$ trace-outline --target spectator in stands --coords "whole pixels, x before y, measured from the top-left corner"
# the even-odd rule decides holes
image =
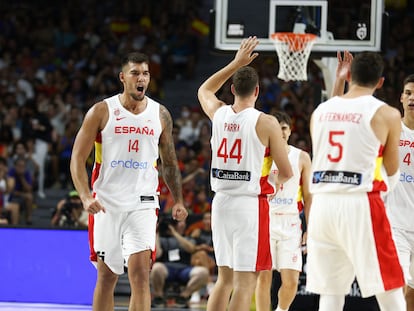
[[[53,226],[65,227],[69,227],[88,228],[88,214],[83,208],[79,195],[77,191],[73,190],[68,193],[66,197],[62,199],[58,202],[56,207],[53,211],[52,215],[51,224]]]
[[[206,186],[205,188],[201,186],[194,189],[195,194],[195,198],[192,206],[190,207],[194,214],[204,214],[205,217],[205,215],[210,213],[211,209],[211,201],[208,199]]]
[[[19,222],[19,212],[20,208],[19,204],[14,202],[10,202],[9,199],[10,192],[12,192],[15,185],[15,181],[14,178],[7,175],[8,171],[7,161],[4,157],[0,157],[0,224],[8,224],[17,225]]]
[[[165,298],[165,286],[176,282],[184,286],[184,289],[179,292],[175,297],[175,306],[178,308],[188,307],[189,300],[192,294],[197,291],[208,283],[209,272],[208,268],[197,263],[193,267],[191,264],[191,255],[195,252],[197,247],[195,241],[190,239],[184,235],[186,228],[186,221],[181,221],[177,222],[169,221],[170,217],[161,218],[158,228],[156,250],[157,259],[153,266],[150,274],[150,278],[154,297],[152,303],[152,307],[165,307],[166,302]]]
[[[38,165],[33,159],[32,151],[28,147],[33,145],[33,140],[29,139],[26,141],[20,140],[16,142],[15,143],[13,147],[12,152],[9,158],[8,159],[8,167],[13,167],[14,164],[17,159],[23,159],[25,160],[26,170],[30,172],[30,174],[32,181],[34,181],[38,173]]]
[[[37,193],[40,198],[45,198],[44,188],[45,190],[45,173],[46,159],[51,141],[52,126],[48,117],[43,111],[39,111],[38,106],[41,102],[32,102],[25,104],[26,112],[24,126],[22,134],[22,137],[27,138],[32,138],[34,141],[34,151],[33,158],[36,162],[39,168],[39,173],[37,177]],[[40,100],[41,97],[37,98]]]
[[[59,182],[62,189],[66,189],[67,187],[72,186],[70,175],[69,164],[71,158],[73,145],[78,128],[79,130],[78,124],[74,123],[67,123],[64,134],[60,137],[58,142],[57,149],[59,173]]]
[[[191,232],[190,237],[196,240],[196,252],[202,251],[206,253],[210,258],[208,263],[208,267],[210,271],[210,274],[216,274],[216,269],[213,244],[212,238],[211,221],[211,212],[205,212],[202,219],[197,227]]]
[[[32,225],[32,212],[34,203],[33,186],[33,181],[30,173],[26,167],[26,161],[22,158],[18,158],[15,162],[13,167],[9,171],[8,175],[15,179],[15,185],[14,189],[10,193],[10,201],[19,204],[21,210],[25,210],[26,216],[25,220],[27,225]]]

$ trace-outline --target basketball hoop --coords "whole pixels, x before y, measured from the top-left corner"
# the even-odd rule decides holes
[[[316,35],[308,33],[296,33],[280,32],[271,34],[270,38],[273,43],[277,53],[279,62],[279,69],[278,78],[287,81],[303,81],[307,80],[307,62],[314,43],[317,37]]]

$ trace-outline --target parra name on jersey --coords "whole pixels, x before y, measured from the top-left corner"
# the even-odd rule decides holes
[[[224,123],[224,131],[236,132],[240,130],[240,124],[234,123]]]

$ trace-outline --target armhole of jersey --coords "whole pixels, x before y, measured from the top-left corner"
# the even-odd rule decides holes
[[[110,109],[111,107],[109,102],[108,101],[109,98],[108,98],[104,100],[105,103],[107,108],[108,118],[106,122],[104,127],[100,130],[101,133],[105,132],[106,128],[107,130],[108,124],[110,124],[111,123],[113,118],[113,114],[110,113],[111,109]]]

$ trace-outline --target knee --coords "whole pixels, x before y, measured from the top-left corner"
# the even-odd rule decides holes
[[[111,271],[99,271],[98,274],[98,281],[103,287],[114,288],[116,284],[118,279],[118,275],[117,275]]]
[[[196,278],[201,282],[199,283],[207,284],[208,282],[209,276],[209,272],[208,268],[200,266],[195,266],[197,267],[193,267],[190,274],[190,278]]]
[[[165,279],[167,277],[168,273],[168,272],[165,265],[164,264],[159,262],[155,262],[152,267],[150,274],[150,277],[151,279],[158,278],[156,279],[161,278]]]
[[[292,292],[296,292],[298,287],[298,281],[293,279],[288,279],[290,280],[282,281],[281,288],[282,288],[287,291]]]
[[[406,300],[412,302],[410,303],[414,303],[414,288],[411,287],[407,285],[405,295]]]
[[[258,276],[256,288],[265,289],[269,288],[271,287],[272,279],[272,272],[270,271],[261,271]]]
[[[148,284],[149,280],[149,272],[147,268],[143,267],[137,267],[133,268],[128,268],[128,277],[131,285],[134,284],[144,284],[142,285]]]

